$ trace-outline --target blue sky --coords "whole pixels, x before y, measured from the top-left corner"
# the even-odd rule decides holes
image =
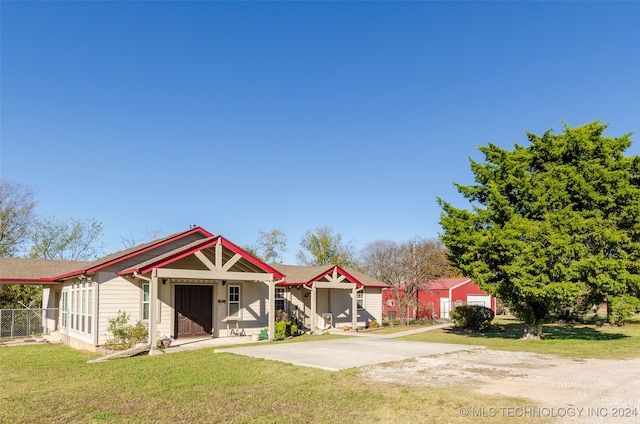
[[[254,243],[260,230],[278,228],[289,236],[285,262],[293,263],[303,233],[319,226],[330,226],[358,249],[379,238],[402,241],[415,237],[436,237],[440,231],[438,196],[459,206],[467,205],[451,183],[472,183],[468,158],[482,159],[476,148],[490,141],[510,149],[514,142],[527,145],[525,132],[562,131],[562,120],[574,127],[598,119],[609,123],[608,137],[640,131],[640,3],[634,2],[6,2],[1,3],[0,175],[37,187],[38,213],[63,218],[96,219],[104,225],[106,253],[122,249],[121,237],[144,238],[147,233],[170,234],[197,224],[242,246]],[[640,154],[637,133],[627,155]]]

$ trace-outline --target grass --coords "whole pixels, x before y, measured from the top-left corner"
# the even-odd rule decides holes
[[[58,345],[27,345],[0,348],[0,422],[129,423],[145,422],[306,423],[430,422],[471,423],[475,418],[459,416],[459,408],[517,407],[534,404],[526,400],[475,394],[460,386],[432,387],[412,387],[369,382],[362,379],[357,370],[333,372],[223,353],[217,354],[208,349],[154,356],[143,356],[100,363],[87,364],[95,355]],[[498,417],[497,422],[507,422],[507,418]]]
[[[408,324],[404,325],[394,324],[390,325],[388,322],[384,322],[382,327],[377,328],[369,330],[375,332],[374,334],[392,334],[404,331],[431,326],[437,324],[430,320],[421,320],[417,321],[413,320]]]
[[[477,421],[479,415],[464,417],[459,414],[460,408],[501,408],[535,406],[530,400],[482,395],[458,385],[428,387],[371,382],[360,377],[358,369],[333,372],[229,354],[206,349],[155,356],[143,356],[93,364],[85,362],[98,356],[57,345],[29,345],[0,348],[0,422],[129,423],[146,422],[305,423],[434,422],[465,423]],[[621,327],[582,325],[546,325],[542,341],[520,341],[523,328],[515,319],[498,320],[507,330],[502,333],[466,333],[451,329],[439,329],[403,338],[416,341],[473,344],[499,350],[515,350],[584,358],[624,359],[640,355],[640,319]],[[327,335],[298,337],[281,343],[309,342],[345,337]],[[491,422],[509,422],[510,417],[491,417]],[[392,331],[412,330],[413,326],[393,327]],[[541,422],[539,418],[519,422]]]
[[[521,340],[523,332],[523,325],[512,318],[500,318],[493,321],[505,327],[505,332],[491,332],[485,333],[477,332],[469,333],[452,328],[436,330],[405,337],[401,339],[414,341],[480,345],[491,349],[513,351],[523,351],[546,354],[553,354],[577,358],[626,359],[640,356],[640,320],[636,319],[621,327],[615,326],[602,326],[579,324],[549,324],[544,326],[542,340]]]

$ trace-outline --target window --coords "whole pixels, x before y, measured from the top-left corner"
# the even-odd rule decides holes
[[[240,318],[240,286],[228,286],[228,318]]]
[[[286,311],[286,298],[285,296],[286,292],[286,288],[284,287],[276,287],[275,290],[275,309],[276,311],[281,310]]]
[[[463,304],[462,300],[456,300],[455,303],[454,307],[458,307],[463,305]]]
[[[149,287],[150,289],[149,283],[143,283],[142,286],[142,320],[149,320],[149,316],[150,310],[149,312],[150,304],[150,296]]]
[[[393,299],[389,299],[388,301],[387,299],[387,306],[389,307],[393,307],[394,305],[395,304]]]
[[[92,322],[92,307],[93,302],[92,285],[88,283],[87,291],[86,289],[87,299],[86,318],[87,326],[86,330],[87,334],[91,334]]]
[[[68,293],[67,291],[63,291],[61,295],[61,326],[66,329],[67,325],[68,303]]]
[[[88,335],[92,333],[93,295],[92,282],[77,282],[62,291],[61,300],[62,317],[61,322],[62,327],[71,329]]]
[[[362,290],[356,292],[356,297],[357,309],[364,309],[364,291]]]

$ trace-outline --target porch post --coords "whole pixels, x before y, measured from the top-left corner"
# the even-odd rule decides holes
[[[158,284],[157,269],[153,268],[151,278],[149,284],[149,324],[148,328],[149,334],[150,351],[149,354],[153,354],[158,353],[157,346],[157,314],[158,292]]]
[[[312,333],[315,333],[317,325],[317,307],[316,303],[317,303],[315,282],[313,282],[311,290],[311,302],[310,300],[311,307],[311,325]]]
[[[352,289],[352,329],[354,332],[357,328],[357,287],[354,283],[354,287]]]
[[[269,287],[268,302],[268,340],[275,340],[275,282],[272,278],[268,283]]]

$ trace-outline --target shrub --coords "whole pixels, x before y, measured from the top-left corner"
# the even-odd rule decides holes
[[[119,311],[116,317],[108,319],[109,325],[107,329],[112,335],[104,344],[104,348],[115,350],[123,350],[128,349],[134,346],[138,343],[142,343],[148,341],[148,332],[147,328],[143,323],[139,322],[134,325],[128,324],[130,315],[125,312]]]
[[[375,319],[373,320],[369,323],[369,327],[372,328],[377,328],[378,326],[378,324],[376,320]]]
[[[276,321],[275,324],[275,336],[274,334],[275,339],[283,339],[290,336],[297,334],[298,329],[297,325],[294,324],[290,321]]]
[[[636,312],[640,311],[640,299],[627,295],[622,296],[612,297],[609,298],[609,308],[608,319],[611,324],[623,325],[625,321],[629,319]]]
[[[450,317],[457,327],[473,330],[479,330],[483,327],[486,328],[491,325],[491,322],[494,317],[494,312],[489,308],[477,305],[465,305],[454,308],[450,313]]]

